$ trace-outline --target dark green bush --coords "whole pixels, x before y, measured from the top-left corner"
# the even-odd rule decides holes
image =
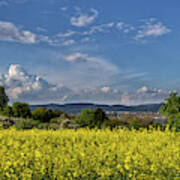
[[[102,128],[103,124],[108,118],[107,119],[105,112],[101,109],[99,108],[95,110],[90,109],[86,109],[82,110],[81,114],[79,114],[76,118],[75,122],[81,126],[81,127],[98,128]]]
[[[128,122],[126,120],[122,120],[115,118],[116,119],[111,119],[107,120],[103,123],[103,127],[106,128],[115,129],[113,128],[124,127],[128,127]]]
[[[8,119],[4,119],[1,124],[2,124],[3,129],[7,129],[14,125],[16,123],[12,120]]]
[[[15,125],[18,130],[22,130],[29,129],[37,128],[40,123],[41,122],[30,119],[23,119],[18,121],[17,121]]]
[[[64,113],[59,116],[51,119],[50,122],[50,123],[54,123],[61,124],[63,120],[69,120],[70,118],[68,114]]]
[[[39,123],[37,126],[38,129],[44,129],[48,130],[50,126],[49,123]]]
[[[50,123],[54,123],[61,124],[63,120],[61,117],[55,117],[57,118],[52,118],[50,121]]]
[[[30,118],[31,116],[31,112],[28,104],[26,103],[17,102],[13,104],[12,108],[13,116],[15,117]]]
[[[1,114],[8,117],[12,117],[13,116],[13,112],[12,107],[11,107],[7,105],[3,108],[3,110]]]
[[[64,112],[60,110],[56,110],[52,112],[54,113],[53,114],[54,118],[60,117],[63,113],[64,115]]]
[[[50,122],[51,119],[54,118],[53,111],[51,109],[39,107],[40,108],[35,109],[32,113],[32,117],[34,120],[38,120],[44,123],[46,122]]]

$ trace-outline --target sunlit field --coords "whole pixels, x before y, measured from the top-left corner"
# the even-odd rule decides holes
[[[43,179],[55,179],[59,180],[70,179],[79,179],[83,180],[92,179],[113,179],[117,180],[124,179],[141,179],[150,180],[157,179],[162,180],[166,179],[171,180],[175,179],[180,180],[180,134],[175,132],[171,132],[167,130],[165,132],[154,130],[149,131],[145,130],[139,131],[131,130],[133,131],[119,129],[114,131],[106,130],[89,130],[81,129],[76,131],[74,130],[47,131],[43,130],[17,131],[13,129],[9,130],[0,130],[0,180],[14,179],[12,180],[21,179],[27,180],[30,179],[36,180]]]

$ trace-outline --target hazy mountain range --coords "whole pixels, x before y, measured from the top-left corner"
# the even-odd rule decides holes
[[[31,105],[31,110],[33,110],[39,107],[43,107],[52,109],[53,110],[59,109],[65,112],[70,113],[78,113],[83,109],[92,109],[101,108],[105,110],[106,111],[112,111],[116,112],[119,111],[126,112],[124,111],[133,112],[158,112],[159,109],[162,105],[162,103],[158,104],[152,104],[138,105],[134,106],[116,105],[112,105],[100,104],[82,103],[75,103],[71,104],[65,104],[61,105],[57,104],[53,104],[35,105]]]

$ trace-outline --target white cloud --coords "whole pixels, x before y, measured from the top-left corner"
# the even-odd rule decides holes
[[[11,100],[12,101],[17,101],[38,102],[43,102],[52,101],[56,100],[60,102],[64,99],[66,93],[70,93],[70,89],[63,87],[59,87],[48,82],[44,79],[39,76],[28,74],[20,65],[16,64],[12,64],[11,66],[10,64],[9,70],[7,74],[1,74],[0,79],[0,85],[3,85],[6,89],[7,93]]]
[[[84,88],[100,86],[102,87],[110,82],[114,76],[118,76],[119,71],[120,71],[118,67],[114,64],[108,60],[102,57],[98,56],[93,56],[89,54],[80,52],[74,52],[74,53],[63,55],[63,60],[68,62],[67,67],[68,65],[69,72],[65,72],[68,74],[63,78],[64,83],[68,86],[67,82],[72,82],[68,84],[72,87]],[[61,58],[58,59],[61,60]]]
[[[124,22],[121,21],[116,24],[117,29],[122,31],[126,34],[130,32],[130,31],[134,31],[135,29],[135,27],[129,24],[124,23]]]
[[[61,11],[67,11],[68,7],[61,7],[61,9],[60,7]]]
[[[95,40],[95,39],[88,37],[83,38],[81,39],[81,43],[94,42]]]
[[[42,32],[47,32],[47,30],[46,29],[41,27],[37,27],[37,29],[36,27],[37,31]]]
[[[97,10],[93,9],[91,9],[91,11],[92,15],[85,14],[81,13],[78,15],[74,17],[71,17],[70,21],[71,23],[71,25],[78,27],[83,27],[88,25],[92,23],[97,18],[99,13],[98,12]]]
[[[75,40],[71,39],[69,40],[67,40],[62,43],[63,46],[69,46],[75,44]]]
[[[108,73],[109,72],[110,74],[114,74],[115,72],[115,74],[119,72],[119,70],[115,65],[100,57],[91,56],[87,54],[78,52],[75,53],[73,53],[69,55],[64,56],[64,59],[69,62],[74,63],[80,63],[82,64],[83,66],[86,61],[85,67],[92,71],[94,70],[99,71],[101,71],[98,73],[102,73],[104,72]],[[82,61],[84,63],[81,63]]]
[[[37,39],[35,38],[37,38],[35,34],[29,31],[25,31],[20,29],[14,25],[14,24],[10,22],[6,22],[0,21],[0,41],[7,41],[23,43],[31,44],[36,43]]]
[[[88,61],[88,56],[89,55],[85,54],[79,52],[77,52],[69,55],[65,55],[64,58],[66,61],[73,63],[81,62],[85,62]]]
[[[65,33],[60,33],[55,36],[62,38],[60,37],[64,38],[69,37],[77,33],[77,32],[70,30],[69,30]]]
[[[117,88],[114,87],[113,86],[105,85],[100,85],[100,82],[104,83],[102,82],[103,78],[102,77],[107,78],[107,76],[105,76],[107,74],[107,68],[106,71],[102,70],[99,74],[96,74],[95,72],[91,72],[92,74],[91,74],[88,72],[88,68],[84,70],[87,72],[87,75],[90,75],[90,77],[92,78],[91,80],[85,80],[88,81],[88,86],[85,88],[85,87],[81,88],[80,86],[74,86],[72,88],[69,88],[67,86],[59,86],[48,82],[47,80],[37,75],[33,75],[28,73],[25,69],[23,69],[20,65],[12,64],[12,65],[10,65],[8,73],[4,74],[2,73],[0,74],[0,85],[4,86],[9,97],[10,97],[11,102],[14,102],[14,101],[24,101],[24,102],[29,102],[29,103],[52,103],[55,102],[55,103],[63,103],[63,102],[93,102],[94,103],[126,104],[126,105],[145,104],[145,103],[159,103],[159,102],[162,102],[166,98],[168,97],[169,93],[168,91],[165,91],[161,89],[154,89],[144,86],[136,91],[134,92],[126,92],[126,93],[122,92],[122,89],[120,88],[117,89]],[[91,85],[91,81],[95,85],[96,84],[95,79],[97,80],[97,76],[98,76],[98,81],[99,81],[97,86],[93,86]],[[78,79],[78,76],[75,76],[75,78],[74,79]],[[95,79],[93,79],[93,75],[95,74]],[[86,76],[86,74],[83,74],[83,76]],[[101,88],[99,88],[99,85],[101,86]],[[83,68],[87,66],[87,64]],[[88,56],[86,56],[86,59]],[[100,67],[102,69],[102,67]]]
[[[4,41],[20,43],[27,44],[33,44],[42,42],[47,43],[50,45],[56,46],[59,45],[66,45],[66,46],[74,43],[71,39],[71,41],[64,42],[64,44],[58,39],[56,37],[52,37],[39,34],[36,34],[32,32],[27,30],[22,30],[24,29],[20,28],[14,24],[10,22],[0,21],[0,41]],[[45,31],[47,30],[40,28],[42,29],[36,29],[41,31]]]
[[[124,27],[125,23],[123,22],[118,22],[116,25],[116,27],[120,30],[122,30]]]
[[[104,93],[108,93],[110,91],[110,87],[106,86],[105,86],[101,88],[101,91]]]
[[[138,31],[137,34],[134,39],[137,40],[142,39],[146,37],[156,37],[161,36],[170,32],[172,30],[167,27],[161,22],[157,22],[157,20],[152,18],[148,20],[145,23],[145,25],[140,26]]]
[[[127,105],[136,105],[140,104],[155,103],[159,103],[165,101],[163,100],[169,96],[169,91],[165,91],[161,89],[155,89],[149,88],[145,86],[143,86],[135,92],[127,93],[123,93],[121,96],[121,103]]]
[[[148,92],[149,88],[148,90],[148,87],[144,86],[137,90],[137,93],[144,93]]]
[[[82,34],[84,35],[88,35],[93,34],[99,32],[103,32],[104,33],[109,32],[107,31],[111,28],[113,28],[114,24],[113,22],[109,22],[111,23],[103,24],[102,24],[95,26],[90,27],[90,30],[88,31],[83,32]]]

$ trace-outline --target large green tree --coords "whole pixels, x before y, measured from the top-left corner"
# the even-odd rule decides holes
[[[86,127],[93,128],[102,128],[103,123],[107,120],[106,114],[105,113],[102,109],[98,108],[94,110],[90,109],[86,109],[82,110],[81,114],[78,116],[76,121],[80,126],[84,127],[88,126]]]
[[[165,104],[161,106],[160,111],[160,113],[164,114],[168,119],[168,122],[170,126],[176,126],[178,129],[180,126],[180,98],[178,95],[177,97],[178,93],[174,92],[172,93],[171,93],[169,98],[167,98]]]
[[[0,110],[2,110],[7,104],[9,100],[8,96],[6,94],[5,90],[3,86],[0,86]]]
[[[52,110],[47,108],[40,107],[36,109],[32,112],[32,116],[34,120],[38,120],[42,122],[50,122],[51,119],[54,118],[54,115]]]
[[[15,117],[30,118],[31,116],[31,112],[28,104],[26,103],[25,103],[18,102],[14,103],[12,107],[13,115]]]

